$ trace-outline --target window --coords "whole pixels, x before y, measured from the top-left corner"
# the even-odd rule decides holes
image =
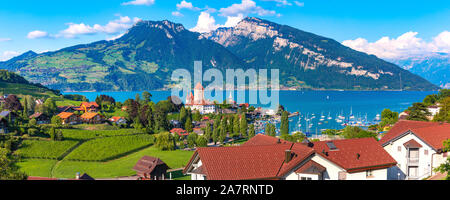
[[[401,152],[401,146],[398,146],[398,152]]]
[[[373,175],[372,174],[372,170],[367,170],[366,173],[366,177],[372,177]]]
[[[312,180],[312,178],[310,177],[301,177],[300,181],[301,180]]]
[[[428,155],[428,150],[424,150],[424,155]]]

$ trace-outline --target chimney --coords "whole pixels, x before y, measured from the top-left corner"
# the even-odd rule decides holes
[[[357,154],[357,157],[358,161],[361,155],[358,153]]]
[[[291,161],[292,157],[292,155],[291,150],[285,150],[285,163],[289,163]]]
[[[80,172],[77,172],[76,175],[75,179],[78,180],[80,179]]]
[[[277,144],[281,144],[281,139],[279,138],[278,137]]]

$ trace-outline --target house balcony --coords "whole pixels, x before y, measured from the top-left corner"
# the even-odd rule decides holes
[[[419,164],[419,158],[407,158],[408,167],[409,166],[418,166]]]

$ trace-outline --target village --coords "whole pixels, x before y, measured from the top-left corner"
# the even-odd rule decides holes
[[[73,105],[64,105],[51,99],[18,98],[14,95],[5,95],[0,100],[3,110],[0,114],[0,129],[2,145],[8,148],[19,157],[19,166],[26,170],[20,172],[30,180],[227,180],[262,180],[267,179],[290,180],[407,180],[442,179],[449,175],[441,166],[448,162],[448,145],[450,137],[450,124],[443,121],[436,121],[443,111],[447,112],[449,98],[446,90],[440,93],[439,99],[435,99],[427,106],[416,104],[402,114],[383,110],[380,123],[367,129],[348,125],[344,130],[328,130],[319,137],[311,138],[302,133],[289,130],[289,118],[300,114],[286,112],[281,105],[278,110],[267,110],[251,106],[247,103],[237,104],[230,95],[222,104],[205,99],[203,86],[198,83],[182,105],[173,104],[173,97],[155,104],[151,99],[151,94],[146,92],[124,102],[117,102],[111,97],[103,95],[91,102],[84,98],[74,95],[64,98]],[[44,165],[57,166],[56,171],[45,169]],[[424,114],[417,117],[417,112]],[[279,129],[274,125],[279,122]]]

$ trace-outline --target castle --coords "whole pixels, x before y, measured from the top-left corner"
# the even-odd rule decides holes
[[[201,113],[199,114],[204,114],[215,113],[217,109],[216,110],[216,105],[212,102],[208,100],[205,99],[204,94],[204,89],[200,82],[195,86],[194,90],[194,94],[192,94],[192,92],[187,96],[185,106],[186,108],[190,108],[192,110],[197,110]]]

